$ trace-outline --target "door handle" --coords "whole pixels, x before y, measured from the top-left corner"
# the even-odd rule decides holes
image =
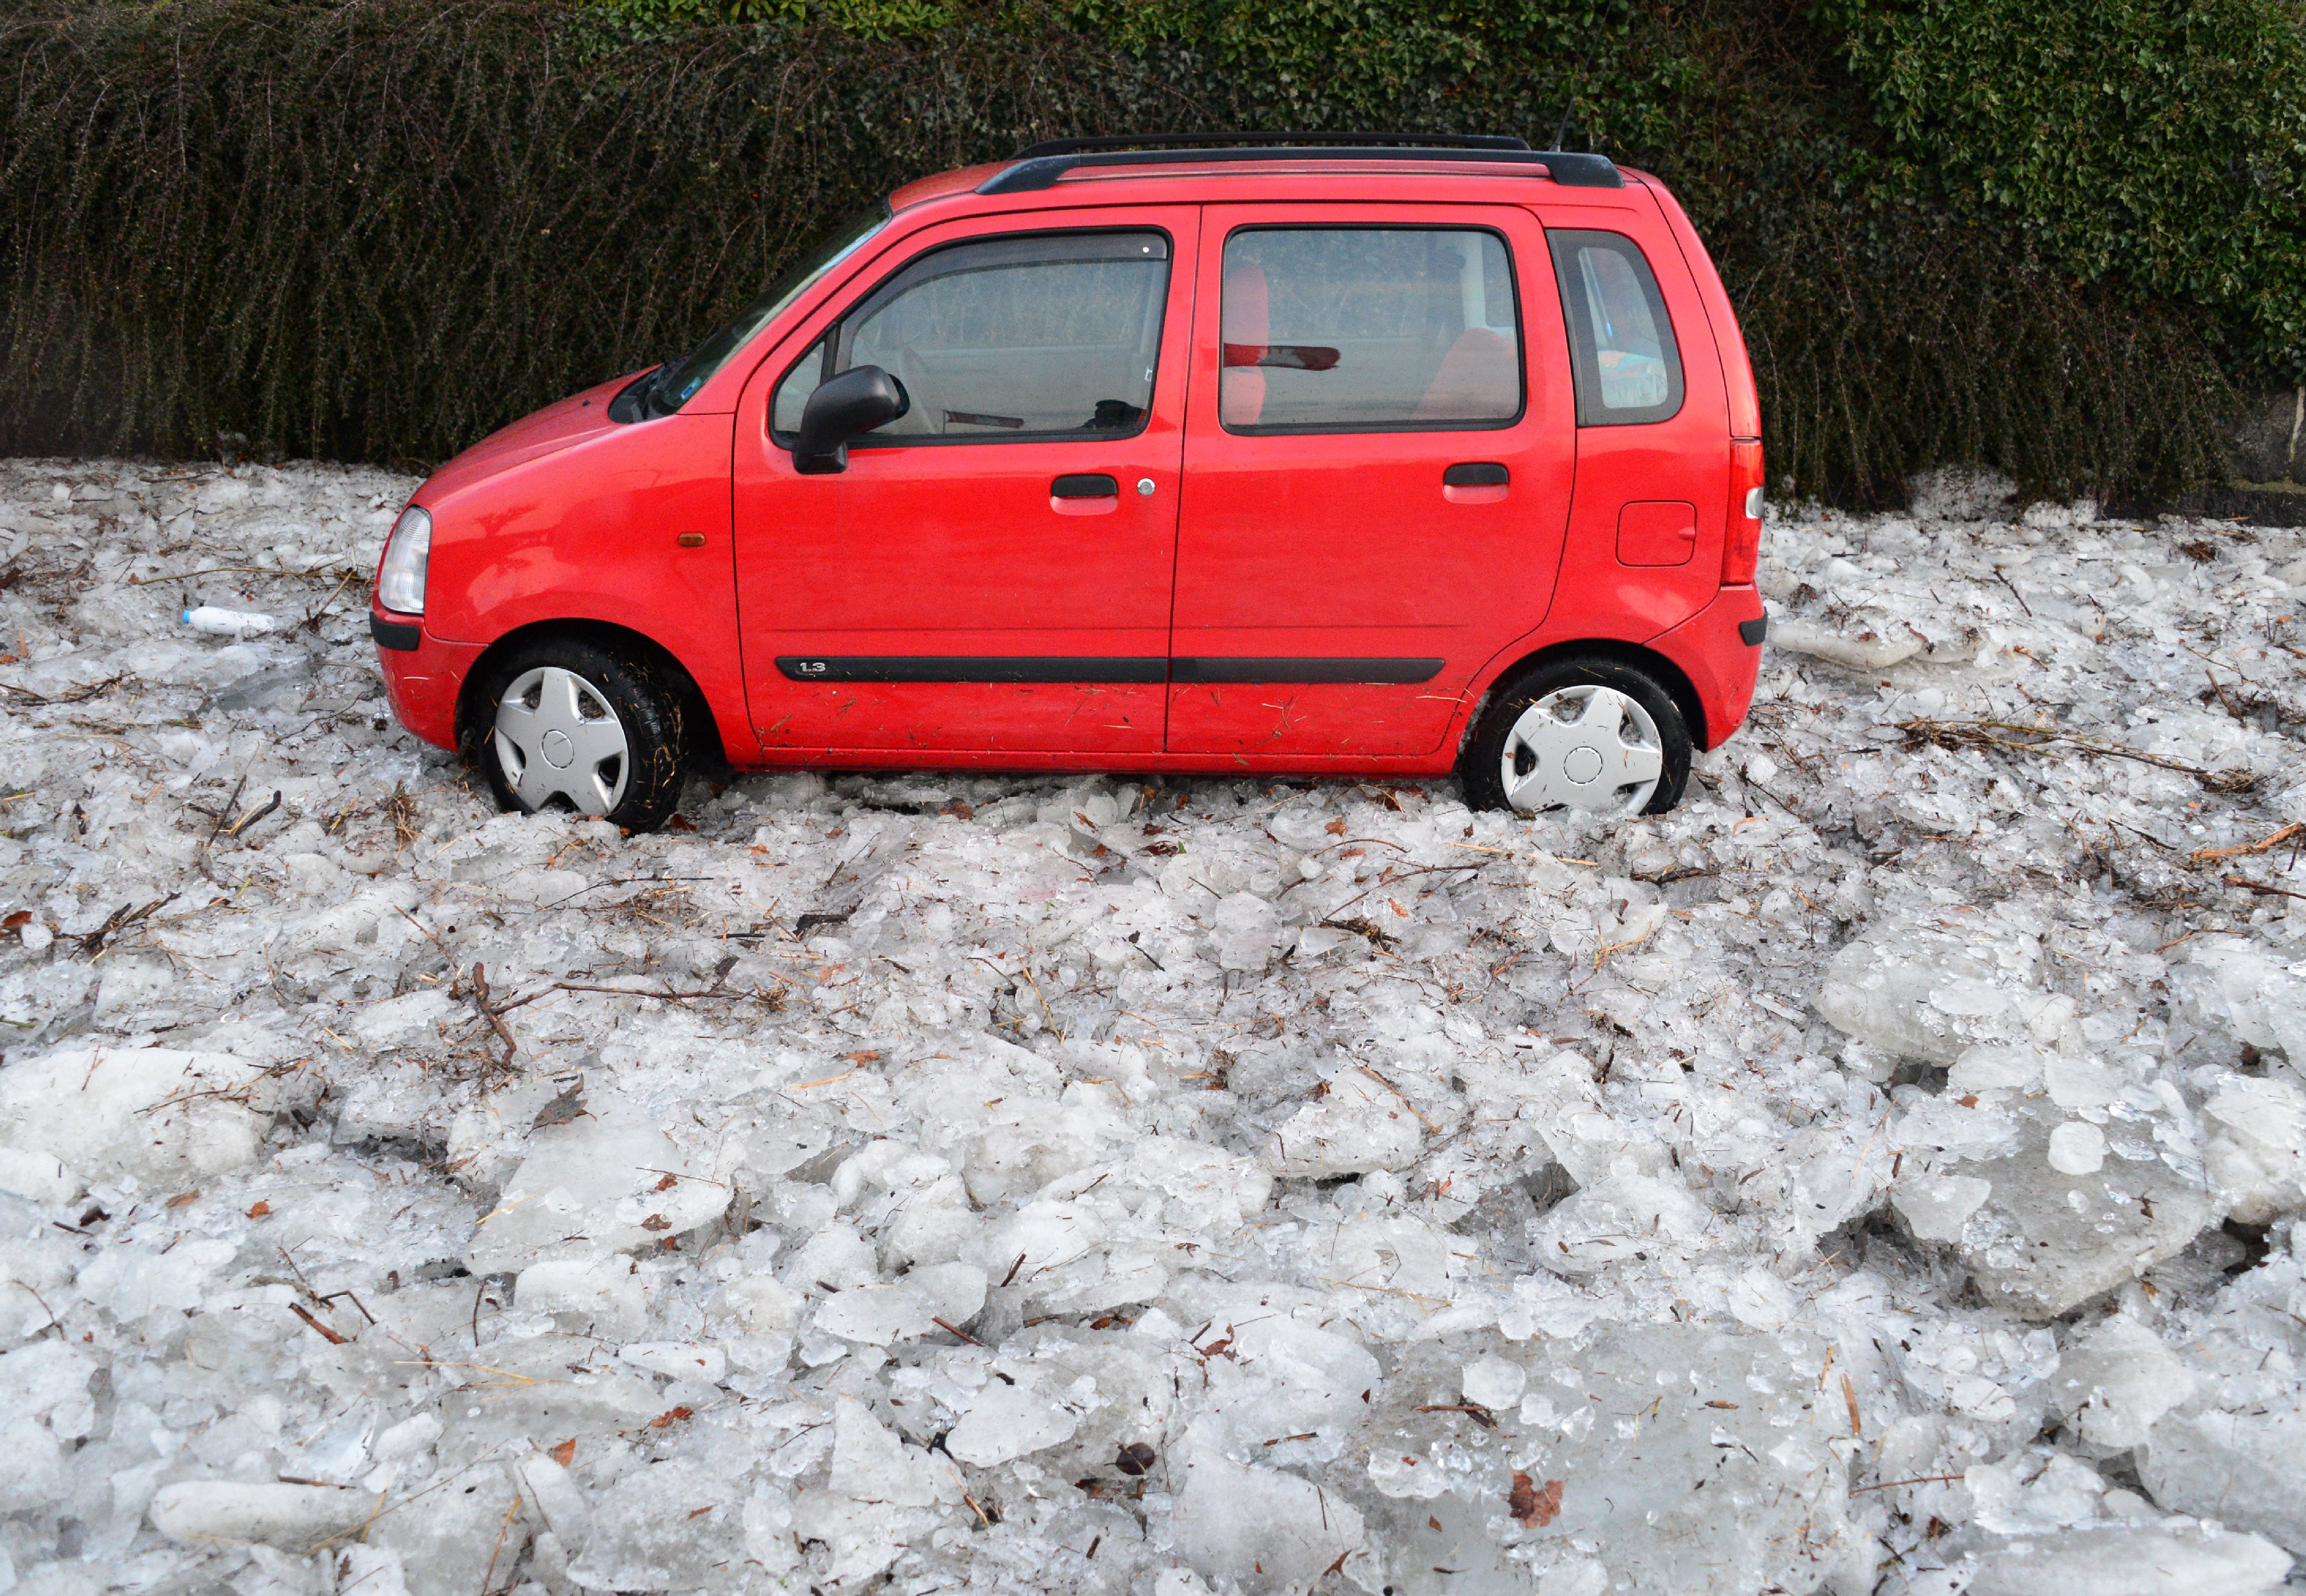
[[[1056,514],[1070,516],[1105,515],[1117,510],[1120,502],[1118,481],[1112,474],[1100,473],[1058,474],[1050,486],[1050,506]]]
[[[1509,483],[1509,471],[1503,464],[1492,462],[1469,462],[1452,465],[1446,468],[1442,478],[1446,487],[1504,487]]]
[[[1443,498],[1453,504],[1489,504],[1502,501],[1507,495],[1510,473],[1505,464],[1495,462],[1465,462],[1448,465],[1443,474]]]

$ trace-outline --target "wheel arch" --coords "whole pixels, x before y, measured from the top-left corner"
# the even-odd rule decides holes
[[[571,638],[634,657],[661,675],[674,689],[681,719],[683,756],[694,770],[719,771],[729,765],[717,721],[692,673],[670,651],[645,634],[615,623],[585,619],[560,619],[529,623],[508,632],[486,647],[466,672],[459,689],[455,715],[456,746],[469,756],[476,753],[485,729],[479,722],[479,704],[485,686],[507,657],[529,644],[549,637]]]
[[[1616,660],[1654,676],[1683,713],[1695,748],[1710,747],[1704,705],[1693,682],[1680,666],[1659,651],[1618,638],[1592,637],[1567,639],[1551,643],[1513,660],[1492,676],[1465,717],[1457,748],[1461,760],[1491,698],[1499,690],[1528,671],[1559,659],[1574,656],[1599,656]]]

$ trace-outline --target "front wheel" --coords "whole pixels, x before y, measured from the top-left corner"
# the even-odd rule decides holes
[[[474,720],[483,730],[477,754],[500,806],[525,814],[558,807],[642,832],[661,826],[677,807],[683,779],[680,700],[647,665],[617,652],[565,636],[545,639],[517,648],[495,668]]]
[[[1679,801],[1695,752],[1686,719],[1670,691],[1637,666],[1605,655],[1563,657],[1537,665],[1492,694],[1461,757],[1461,775],[1470,805],[1533,815],[1558,809],[1627,815],[1665,812]]]

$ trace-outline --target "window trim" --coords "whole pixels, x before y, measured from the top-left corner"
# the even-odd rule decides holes
[[[1218,389],[1223,382],[1224,289],[1227,251],[1236,236],[1255,232],[1446,232],[1486,234],[1496,239],[1506,253],[1507,282],[1512,294],[1516,357],[1517,404],[1511,416],[1495,420],[1380,422],[1351,422],[1235,426],[1224,422],[1221,395],[1216,402],[1217,424],[1227,434],[1246,437],[1363,435],[1507,431],[1520,424],[1528,414],[1530,391],[1527,324],[1524,314],[1516,260],[1511,241],[1499,227],[1475,222],[1249,222],[1229,229],[1217,247],[1217,327],[1219,357]]]
[[[765,405],[768,436],[774,446],[790,450],[799,434],[776,430],[776,404],[782,387],[814,353],[821,360],[819,384],[840,373],[833,370],[843,327],[885,287],[920,262],[953,249],[1004,241],[1105,235],[1154,235],[1165,241],[1168,270],[1153,350],[1154,375],[1142,416],[1132,430],[1094,433],[1082,429],[1007,432],[998,435],[917,435],[878,437],[867,432],[848,440],[850,450],[1062,442],[1112,443],[1139,437],[1151,425],[1159,388],[1162,354],[1178,277],[1178,250],[1174,235],[1166,226],[1149,223],[1079,227],[1004,229],[946,240],[896,262],[855,296],[824,326],[768,388]]]
[[[1547,229],[1547,237],[1569,338],[1577,427],[1651,425],[1673,420],[1687,402],[1687,385],[1679,337],[1654,269],[1639,243],[1627,234],[1600,228]],[[1669,397],[1661,404],[1634,409],[1608,407],[1601,403],[1598,346],[1583,293],[1573,288],[1574,252],[1587,247],[1607,248],[1629,257],[1658,329],[1669,371]]]

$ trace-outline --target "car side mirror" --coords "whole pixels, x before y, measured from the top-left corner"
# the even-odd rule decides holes
[[[847,443],[852,439],[905,414],[910,407],[910,397],[896,377],[876,365],[863,365],[843,371],[822,383],[806,402],[792,453],[795,470],[805,474],[837,474],[847,469]]]

